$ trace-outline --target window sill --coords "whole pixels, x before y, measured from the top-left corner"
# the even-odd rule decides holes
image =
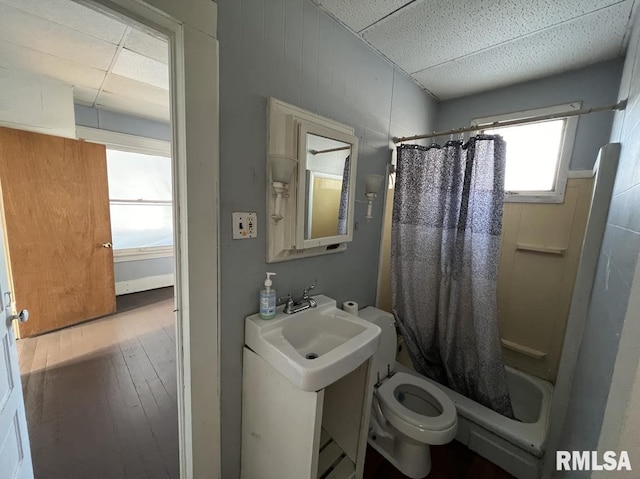
[[[173,246],[164,246],[162,247],[134,248],[114,250],[114,263],[136,261],[154,259],[158,258],[173,257],[174,253],[174,249]]]

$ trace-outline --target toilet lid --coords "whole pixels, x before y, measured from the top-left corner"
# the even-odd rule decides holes
[[[443,431],[452,427],[457,421],[457,413],[455,405],[452,401],[439,387],[423,378],[402,372],[398,372],[384,382],[377,390],[377,396],[382,405],[386,406],[391,411],[400,419],[419,428],[434,431]],[[408,389],[413,395],[417,392],[421,399],[435,405],[441,412],[437,415],[426,415],[409,408],[396,395],[397,388],[401,392]]]

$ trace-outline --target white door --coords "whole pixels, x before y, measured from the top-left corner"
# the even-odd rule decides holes
[[[8,257],[5,238],[4,223],[0,189],[0,478],[22,479],[33,478],[33,473],[21,381],[18,362],[16,342],[13,330],[13,321],[8,266]],[[28,319],[28,313],[22,311],[21,315],[23,320]]]

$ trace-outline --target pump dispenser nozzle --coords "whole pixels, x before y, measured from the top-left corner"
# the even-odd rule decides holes
[[[270,279],[272,275],[273,276],[277,274],[272,272],[267,272],[266,274],[267,278],[264,283],[265,286],[268,291],[269,291],[271,286],[272,286],[272,280]]]

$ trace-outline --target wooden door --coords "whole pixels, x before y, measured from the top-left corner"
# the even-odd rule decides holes
[[[15,338],[12,321],[8,319],[13,316],[12,305],[12,293],[10,284],[8,267],[9,263],[2,209],[2,199],[0,196],[0,437],[4,439],[0,440],[0,477],[4,478],[29,479],[33,478],[33,471],[25,412]]]
[[[11,264],[17,305],[28,304],[31,315],[29,321],[20,326],[20,337],[27,337],[50,331],[115,312],[115,285],[110,223],[105,146],[90,143],[0,127],[0,177],[3,187],[8,243],[11,249]]]

